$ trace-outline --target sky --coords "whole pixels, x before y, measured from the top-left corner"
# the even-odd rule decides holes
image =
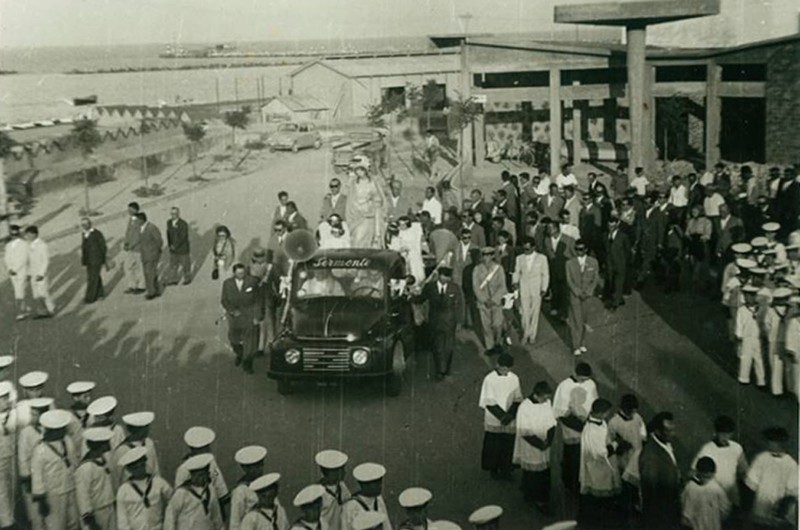
[[[562,30],[565,26],[552,23],[554,4],[585,3],[600,0],[0,0],[0,47],[86,45],[106,45],[156,43],[240,42],[278,40],[339,39],[385,36],[414,36],[438,33],[461,33],[464,29],[458,14],[471,13],[469,33],[491,33]],[[694,34],[731,44],[798,32],[798,0],[722,0],[722,15],[693,23]],[[685,37],[675,24],[658,28],[654,38],[683,42]]]

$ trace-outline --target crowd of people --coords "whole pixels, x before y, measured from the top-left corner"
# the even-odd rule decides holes
[[[40,371],[27,372],[15,383],[7,378],[15,358],[0,355],[0,504],[0,528],[28,528],[32,530],[223,530],[405,530],[460,530],[459,524],[444,520],[431,521],[429,509],[434,493],[420,486],[403,489],[397,500],[404,513],[391,516],[382,494],[386,467],[370,461],[352,467],[353,492],[348,485],[349,456],[336,449],[321,450],[315,457],[320,479],[296,492],[291,503],[297,516],[292,523],[281,500],[281,474],[267,471],[268,448],[249,444],[232,455],[242,474],[230,488],[214,454],[215,431],[202,425],[189,428],[183,438],[187,454],[177,467],[173,481],[168,480],[159,462],[157,446],[149,434],[155,415],[147,410],[118,415],[118,400],[110,394],[95,398],[96,384],[90,381],[76,381],[66,386],[67,402],[56,404],[48,387],[48,373]],[[503,511],[498,505],[478,507],[468,518],[474,529],[497,530]]]

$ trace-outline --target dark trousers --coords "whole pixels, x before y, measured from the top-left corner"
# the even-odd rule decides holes
[[[551,480],[550,469],[538,471],[533,471],[523,470],[521,487],[525,500],[534,503],[539,506],[545,507],[549,506],[550,498]]]
[[[482,469],[493,473],[510,474],[513,469],[513,452],[515,440],[515,434],[503,433],[485,432],[483,444],[481,461]]]
[[[143,261],[142,264],[146,293],[147,296],[156,296],[159,294],[158,277],[157,271],[158,261],[154,260],[155,261]]]
[[[102,268],[102,264],[86,265],[87,277],[87,283],[85,297],[85,302],[92,303],[96,301],[96,300],[105,296],[101,273]]]
[[[455,328],[441,327],[432,325],[430,329],[433,334],[433,342],[434,346],[433,350],[436,369],[437,374],[449,374],[451,367],[455,342]]]
[[[609,301],[612,306],[620,306],[623,302],[623,295],[625,283],[626,271],[624,268],[609,267],[607,270],[606,293]]]
[[[258,328],[256,325],[244,323],[241,324],[231,321],[228,331],[228,339],[237,357],[241,358],[246,362],[251,361],[255,354],[258,341]]]
[[[551,309],[557,311],[560,318],[566,318],[568,302],[568,289],[566,283],[566,276],[558,275],[551,276]]]
[[[622,521],[620,516],[618,498],[616,497],[599,497],[582,494],[579,499],[578,520],[581,529],[592,529],[619,528]]]
[[[579,443],[574,444],[564,444],[563,449],[562,464],[562,480],[565,490],[572,492],[577,492],[578,488],[580,461],[580,453],[581,447]]]
[[[483,326],[478,306],[476,300],[472,299],[473,300],[467,300],[465,304],[469,319],[471,328],[475,333],[481,344],[485,344],[485,340],[483,330]]]
[[[166,281],[164,282],[168,284],[179,282],[179,276],[178,274],[179,268],[183,276],[183,281],[188,284],[192,278],[191,258],[189,254],[181,254],[169,253],[169,263]]]

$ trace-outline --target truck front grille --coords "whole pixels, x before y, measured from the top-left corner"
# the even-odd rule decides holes
[[[319,372],[345,372],[349,371],[350,365],[349,352],[338,350],[303,350],[303,367],[304,371]]]

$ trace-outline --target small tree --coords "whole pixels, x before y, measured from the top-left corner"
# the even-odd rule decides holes
[[[102,138],[95,122],[87,117],[76,122],[73,127],[71,134],[74,141],[81,151],[85,164],[82,170],[85,202],[84,207],[84,215],[93,215],[90,204],[88,170],[87,166],[90,157],[98,146],[102,143]]]
[[[688,101],[685,97],[679,95],[675,95],[659,101],[657,112],[663,127],[664,155],[664,160],[670,160],[670,153],[669,138],[672,137],[677,140],[676,145],[672,150],[674,155],[679,157],[683,155],[683,145],[679,140],[685,136],[688,125],[688,118],[690,113],[690,109]]]
[[[431,128],[431,111],[438,106],[442,105],[445,99],[443,91],[438,83],[434,79],[430,79],[423,86],[421,92],[421,99],[420,103],[426,115],[426,128]]]
[[[4,158],[11,154],[11,150],[17,144],[14,140],[4,132],[0,131],[0,223],[6,220],[9,214],[8,202],[8,193],[6,189],[4,170]]]
[[[461,203],[464,199],[463,167],[464,162],[463,157],[464,136],[463,132],[469,126],[474,123],[483,112],[482,106],[470,98],[465,99],[459,92],[457,99],[451,102],[450,109],[448,115],[448,121],[451,129],[457,129],[459,134],[458,141],[459,171],[459,185],[461,192]]]
[[[240,110],[229,111],[224,114],[224,123],[230,127],[232,131],[232,145],[235,145],[235,134],[236,129],[246,129],[249,123],[249,114],[244,109]]]
[[[193,174],[193,178],[197,180],[196,161],[199,144],[202,141],[206,134],[205,128],[199,123],[183,123],[183,131],[185,136],[190,142],[190,153],[189,157],[192,165]]]
[[[148,134],[152,129],[151,123],[149,122],[147,118],[142,118],[139,129],[140,137],[141,159],[141,164],[142,176],[144,181],[144,185],[147,189],[149,186],[149,174],[147,160],[145,153],[144,139],[146,134]]]

